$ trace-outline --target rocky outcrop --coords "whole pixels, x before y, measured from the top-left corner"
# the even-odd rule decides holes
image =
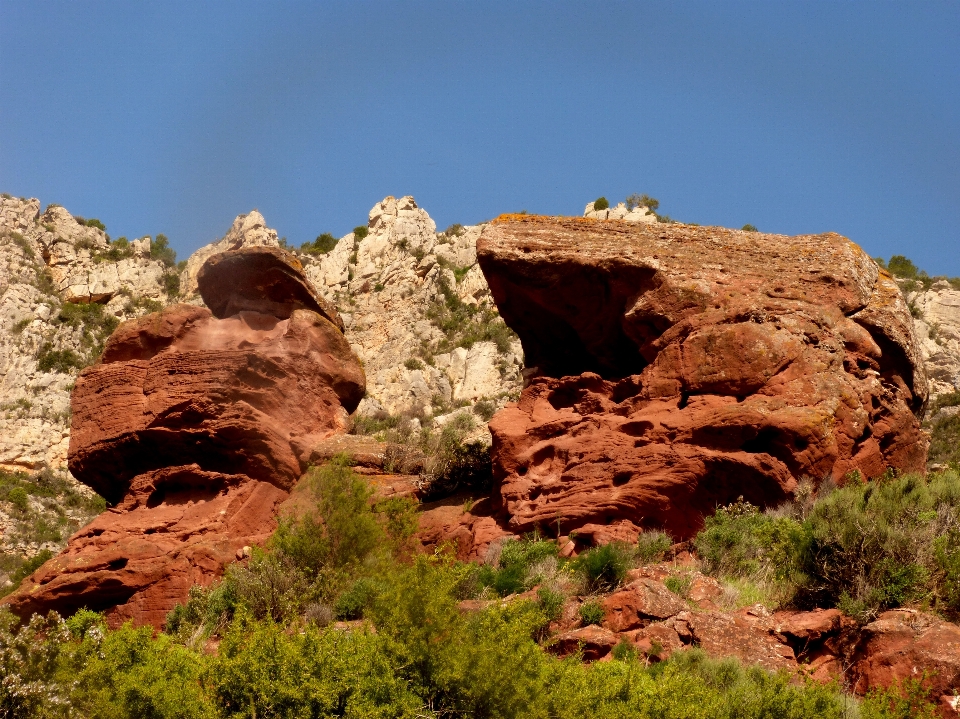
[[[894,280],[853,243],[837,234],[789,237],[715,228],[505,215],[484,228],[477,244],[478,258],[504,320],[520,335],[531,379],[517,404],[506,407],[491,420],[497,504],[510,532],[571,530],[590,523],[664,528],[678,538],[695,534],[705,514],[740,497],[758,506],[774,506],[789,497],[801,477],[845,479],[854,470],[869,479],[889,469],[922,470],[927,446],[917,418],[927,400],[927,382],[909,310]]]
[[[65,468],[69,431],[69,390],[79,369],[95,360],[114,322],[143,314],[149,306],[168,302],[163,277],[167,270],[162,262],[150,258],[150,237],[128,243],[111,242],[104,231],[81,222],[60,206],[52,205],[41,213],[39,199],[0,197],[0,468],[34,470],[46,465],[56,469]],[[83,310],[93,303],[100,303],[96,313]]]
[[[69,464],[72,474],[116,506],[72,537],[65,551],[36,571],[8,601],[20,615],[52,609],[67,613],[81,606],[104,610],[113,624],[129,619],[159,626],[176,603],[184,601],[190,584],[212,582],[239,548],[262,541],[275,527],[275,512],[305,468],[314,444],[343,430],[364,393],[364,372],[341,332],[336,311],[319,303],[293,257],[276,248],[248,248],[210,257],[199,274],[199,288],[208,307],[176,305],[122,325],[109,339],[100,363],[81,372],[74,389]],[[246,288],[217,281],[218,272],[227,270],[250,283]]]
[[[411,196],[386,198],[371,209],[364,238],[351,233],[341,238],[334,249],[325,255],[304,255],[306,273],[323,297],[337,306],[345,322],[347,339],[363,362],[367,374],[368,394],[359,411],[363,414],[407,412],[441,418],[457,406],[471,407],[483,399],[499,407],[519,392],[523,362],[519,343],[500,321],[485,280],[476,261],[476,245],[482,226],[455,227],[437,234],[435,223]],[[502,330],[494,340],[484,339],[491,324]],[[448,310],[450,306],[460,307],[455,318]]]
[[[960,290],[944,279],[933,283],[929,290],[911,289],[905,294],[916,317],[915,326],[920,350],[929,380],[931,400],[941,395],[960,391]]]
[[[189,257],[180,278],[181,294],[185,301],[192,302],[201,301],[198,289],[198,275],[206,260],[214,255],[247,247],[279,247],[280,243],[276,231],[267,227],[263,216],[256,209],[247,214],[238,216],[224,237],[217,241],[199,248]]]
[[[600,210],[594,209],[594,202],[586,205],[583,216],[587,218],[602,220],[621,220],[633,223],[656,224],[658,220],[656,214],[648,208],[642,205],[629,208],[622,202],[613,207]]]

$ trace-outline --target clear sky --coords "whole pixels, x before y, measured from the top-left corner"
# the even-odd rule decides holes
[[[112,236],[166,233],[181,257],[222,235],[236,215],[258,207],[272,227],[296,245],[328,230],[339,236],[365,221],[370,207],[386,195],[413,194],[442,229],[453,222],[472,224],[509,211],[580,215],[586,202],[602,195],[615,202],[636,191],[660,198],[661,212],[685,221],[786,233],[841,232],[875,255],[906,254],[933,274],[960,274],[960,1],[709,2],[385,2],[39,1],[0,1],[0,191],[62,204],[76,214],[102,219]]]

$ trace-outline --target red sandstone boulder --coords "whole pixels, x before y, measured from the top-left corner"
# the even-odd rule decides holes
[[[197,277],[198,289],[205,303],[217,318],[225,318],[246,310],[267,314],[282,319],[288,319],[296,309],[307,309],[320,315],[332,323],[342,332],[345,327],[336,309],[328,302],[318,295],[303,273],[302,265],[296,256],[279,248],[256,246],[242,248],[212,256],[202,266]]]
[[[853,469],[873,478],[891,467],[922,471],[927,447],[915,413],[922,411],[928,390],[909,311],[893,279],[852,242],[836,234],[793,237],[678,225],[644,225],[574,218],[507,216],[486,226],[478,242],[478,258],[504,320],[521,336],[527,364],[538,372],[515,405],[509,405],[491,420],[497,502],[507,530],[518,533],[561,525],[565,529],[629,522],[636,527],[662,527],[680,539],[696,533],[703,516],[740,497],[763,507],[787,500],[801,477],[843,479]]]
[[[584,660],[591,661],[600,659],[607,655],[620,642],[620,636],[608,629],[594,625],[564,632],[557,637],[550,649],[560,656],[568,656],[579,651]]]
[[[953,694],[960,686],[960,627],[914,610],[901,609],[884,612],[873,622],[863,627],[852,661],[851,672],[856,690],[861,694],[874,687],[887,687],[908,679],[922,679],[934,696]]]
[[[38,569],[6,602],[21,616],[54,609],[67,614],[83,606],[104,611],[113,625],[126,620],[161,627],[169,610],[186,599],[190,585],[211,583],[244,548],[262,542],[275,529],[278,510],[311,458],[311,449],[322,440],[343,432],[366,387],[363,370],[342,334],[340,318],[315,295],[295,258],[274,248],[255,247],[210,257],[200,275],[203,297],[215,310],[181,304],[123,324],[108,341],[100,363],[81,372],[73,393],[69,466],[72,474],[116,505],[72,537],[63,553]]]
[[[662,583],[653,579],[641,578],[605,598],[603,602],[605,616],[603,625],[616,632],[624,632],[645,626],[656,620],[662,620],[676,615],[688,608],[686,604]]]
[[[709,611],[695,612],[685,611],[668,620],[664,624],[674,630],[685,644],[693,644],[701,648],[708,654],[715,657],[735,657],[747,664],[756,664],[772,671],[783,669],[795,670],[797,666],[793,650],[777,636],[767,622],[746,613],[732,615]]]

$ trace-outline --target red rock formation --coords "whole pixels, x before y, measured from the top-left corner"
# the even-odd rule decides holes
[[[503,318],[521,337],[527,364],[536,374],[517,402],[498,413],[491,422],[497,501],[509,531],[561,531],[618,523],[621,534],[640,527],[662,527],[680,539],[696,533],[705,514],[740,497],[763,507],[787,499],[801,477],[842,479],[855,469],[869,479],[891,467],[922,471],[927,446],[914,413],[923,410],[927,389],[908,310],[893,279],[852,242],[836,234],[792,237],[679,225],[644,225],[573,218],[506,216],[485,227],[478,244],[478,258]]]
[[[100,363],[83,371],[75,385],[69,463],[72,474],[116,505],[71,538],[65,551],[39,569],[7,601],[21,615],[54,609],[67,614],[83,606],[106,611],[112,625],[129,619],[159,627],[175,604],[184,601],[191,584],[212,582],[241,547],[262,542],[274,529],[277,510],[309,461],[310,451],[318,441],[344,431],[348,417],[365,393],[362,367],[343,336],[337,312],[319,301],[299,270],[299,261],[275,248],[252,248],[212,256],[199,277],[201,292],[208,305],[233,314],[215,317],[208,309],[182,304],[122,325],[109,340]],[[222,275],[227,269],[250,286],[225,282]]]

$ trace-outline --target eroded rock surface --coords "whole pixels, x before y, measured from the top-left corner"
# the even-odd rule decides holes
[[[910,313],[896,283],[855,244],[836,234],[788,237],[717,228],[507,215],[485,226],[477,245],[478,258],[503,318],[519,334],[532,378],[517,404],[500,411],[491,422],[497,495],[507,528],[515,533],[562,525],[565,532],[590,523],[632,522],[637,527],[663,527],[677,537],[690,537],[701,525],[703,515],[740,497],[763,507],[784,502],[804,476],[842,480],[853,470],[870,479],[889,469],[922,470],[927,446],[917,418],[927,400],[927,381]]]
[[[116,506],[73,536],[64,552],[37,571],[7,601],[20,614],[53,609],[67,613],[83,605],[106,611],[112,624],[127,620],[159,626],[193,583],[210,583],[241,547],[261,542],[275,527],[275,512],[307,465],[310,450],[319,441],[342,432],[364,393],[364,373],[339,328],[328,318],[277,297],[294,297],[309,287],[294,258],[279,256],[279,249],[241,250],[209,258],[207,267],[231,265],[242,276],[244,268],[266,268],[264,276],[249,272],[252,285],[276,290],[258,306],[249,292],[241,310],[218,319],[206,307],[176,305],[121,325],[107,343],[101,362],[80,373],[73,394],[73,419],[69,458],[70,472]],[[204,289],[204,298],[214,307],[229,307],[238,290],[215,283]],[[281,260],[288,273],[278,276],[268,270]]]

